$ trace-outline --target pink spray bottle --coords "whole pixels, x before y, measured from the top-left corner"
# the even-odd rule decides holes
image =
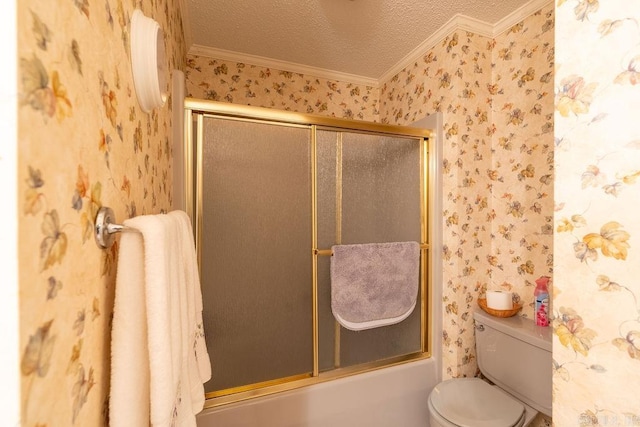
[[[535,311],[534,313],[536,326],[549,326],[549,304],[550,298],[548,288],[549,277],[545,276],[542,276],[536,280],[536,287],[534,292],[535,302]]]

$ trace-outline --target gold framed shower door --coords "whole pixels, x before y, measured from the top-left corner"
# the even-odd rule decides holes
[[[207,393],[205,407],[213,407],[274,393],[320,383],[326,381],[430,357],[432,352],[431,343],[432,312],[429,308],[431,303],[429,227],[430,222],[428,188],[429,176],[429,140],[433,134],[431,130],[350,120],[278,110],[186,98],[185,103],[184,164],[185,176],[185,206],[194,226],[197,255],[200,269],[202,265],[203,195],[203,121],[208,117],[308,128],[311,134],[311,213],[312,229],[310,256],[312,275],[312,323],[311,327],[313,368],[310,372]],[[318,183],[316,134],[318,130],[327,130],[373,134],[386,136],[414,138],[420,140],[420,301],[420,351],[413,353],[346,367],[340,367],[339,328],[336,328],[336,342],[334,346],[334,370],[319,372],[318,306],[318,257],[331,256],[331,249],[318,247],[318,210],[317,201]],[[341,244],[341,219],[336,217],[336,243]],[[336,167],[337,183],[341,186],[341,168]],[[342,195],[339,191],[336,196],[336,204],[342,204]],[[341,152],[341,136],[336,147],[339,157]],[[342,209],[336,208],[336,215],[340,215]]]

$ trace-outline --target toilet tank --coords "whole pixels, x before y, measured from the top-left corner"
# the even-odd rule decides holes
[[[552,335],[550,327],[536,326],[533,320],[528,319],[518,316],[507,318],[500,318],[489,315],[478,308],[474,313],[475,324],[477,361],[481,372],[490,380],[502,389],[524,403],[551,417],[552,373]]]

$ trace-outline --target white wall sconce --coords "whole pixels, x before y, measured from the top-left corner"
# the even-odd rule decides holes
[[[139,103],[144,112],[149,113],[155,108],[163,106],[167,99],[167,72],[168,68],[165,57],[165,47],[162,29],[156,21],[146,16],[137,8],[133,13],[131,20],[131,57],[134,85]]]

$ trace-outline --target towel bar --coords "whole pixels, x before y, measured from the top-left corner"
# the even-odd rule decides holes
[[[107,249],[111,247],[115,240],[115,233],[121,232],[128,229],[126,226],[115,223],[115,216],[113,211],[111,208],[103,206],[99,208],[95,220],[94,233],[95,241],[99,248],[103,249]]]
[[[333,256],[333,251],[330,249],[320,249],[314,248],[312,251],[314,255],[323,256]],[[425,243],[421,244],[420,245],[420,249],[429,249],[429,245]]]

